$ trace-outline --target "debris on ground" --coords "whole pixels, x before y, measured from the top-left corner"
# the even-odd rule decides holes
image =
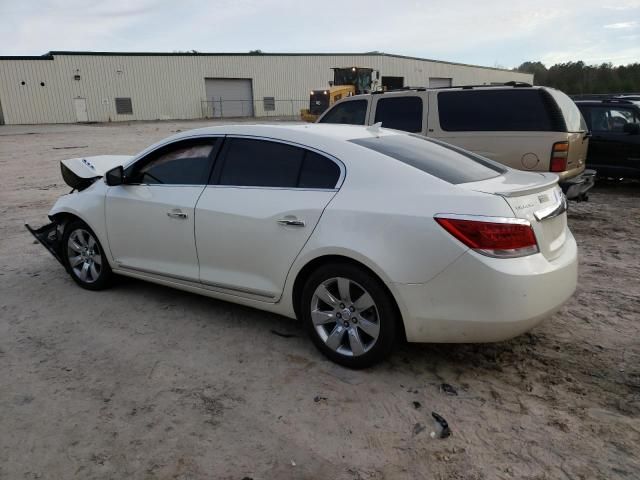
[[[432,416],[436,422],[436,431],[431,432],[431,438],[446,438],[450,436],[451,432],[449,428],[448,423],[442,416],[435,412],[432,412]]]
[[[419,401],[413,401],[412,403],[414,408],[416,409],[420,409],[422,405],[421,404]]]
[[[275,335],[285,338],[289,338],[296,337],[298,336],[293,334],[280,332],[279,331],[272,329],[271,328],[270,332]]]
[[[458,394],[457,390],[452,386],[451,385],[446,383],[442,383],[441,386],[441,391],[448,395],[457,396]]]
[[[317,403],[318,403],[322,401],[326,401],[327,399],[327,397],[321,396],[315,396],[314,398],[314,402]]]
[[[413,428],[413,434],[416,435],[417,435],[427,429],[426,428],[426,427],[420,423],[419,422],[415,424]]]
[[[54,150],[60,150],[73,149],[84,148],[88,148],[88,145],[83,145],[79,146],[69,146],[57,147],[53,147]]]

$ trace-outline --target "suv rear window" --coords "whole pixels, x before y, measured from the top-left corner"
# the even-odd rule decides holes
[[[508,90],[475,90],[442,92],[438,93],[438,106],[441,128],[446,131],[554,131],[558,129],[542,96],[538,89],[522,90],[518,89]]]
[[[323,116],[319,123],[340,124],[365,125],[365,120],[368,100],[363,100],[353,100],[337,104]]]
[[[452,184],[457,184],[484,180],[498,176],[505,173],[506,169],[497,163],[451,145],[416,135],[386,135],[379,137],[369,137],[350,140],[351,142],[383,154],[395,159]]]
[[[416,133],[422,131],[423,103],[422,98],[415,96],[381,98],[377,101],[375,117],[374,123],[382,122],[382,127]]]

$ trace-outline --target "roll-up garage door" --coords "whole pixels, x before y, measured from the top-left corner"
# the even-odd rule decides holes
[[[246,79],[205,78],[205,87],[206,91],[208,116],[213,117],[250,117],[254,115],[253,104],[252,79]]]

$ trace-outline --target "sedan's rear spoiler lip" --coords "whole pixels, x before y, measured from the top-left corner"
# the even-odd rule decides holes
[[[497,191],[496,194],[506,197],[515,197],[537,193],[545,190],[557,184],[558,182],[558,177],[554,178],[551,178],[543,183],[537,184],[528,188],[512,191],[507,191],[503,192]]]

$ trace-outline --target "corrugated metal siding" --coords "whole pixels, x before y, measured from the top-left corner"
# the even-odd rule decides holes
[[[6,124],[71,123],[76,121],[72,98],[86,97],[89,121],[105,122],[112,121],[201,118],[203,114],[201,101],[206,99],[205,78],[253,78],[253,98],[273,97],[277,100],[288,99],[307,100],[309,89],[325,88],[333,77],[332,67],[361,66],[379,70],[381,75],[405,77],[405,85],[418,86],[428,85],[429,77],[451,77],[454,85],[515,81],[533,82],[532,75],[485,68],[387,56],[358,55],[322,56],[277,56],[273,55],[237,56],[115,56],[56,54],[53,60],[0,59],[0,97]],[[117,115],[114,102],[116,97],[131,97],[133,105],[133,115]],[[276,114],[291,114],[292,109],[300,108],[285,102],[276,102]],[[255,102],[255,115],[265,115],[262,102]],[[82,78],[78,81],[74,80],[76,73]]]

